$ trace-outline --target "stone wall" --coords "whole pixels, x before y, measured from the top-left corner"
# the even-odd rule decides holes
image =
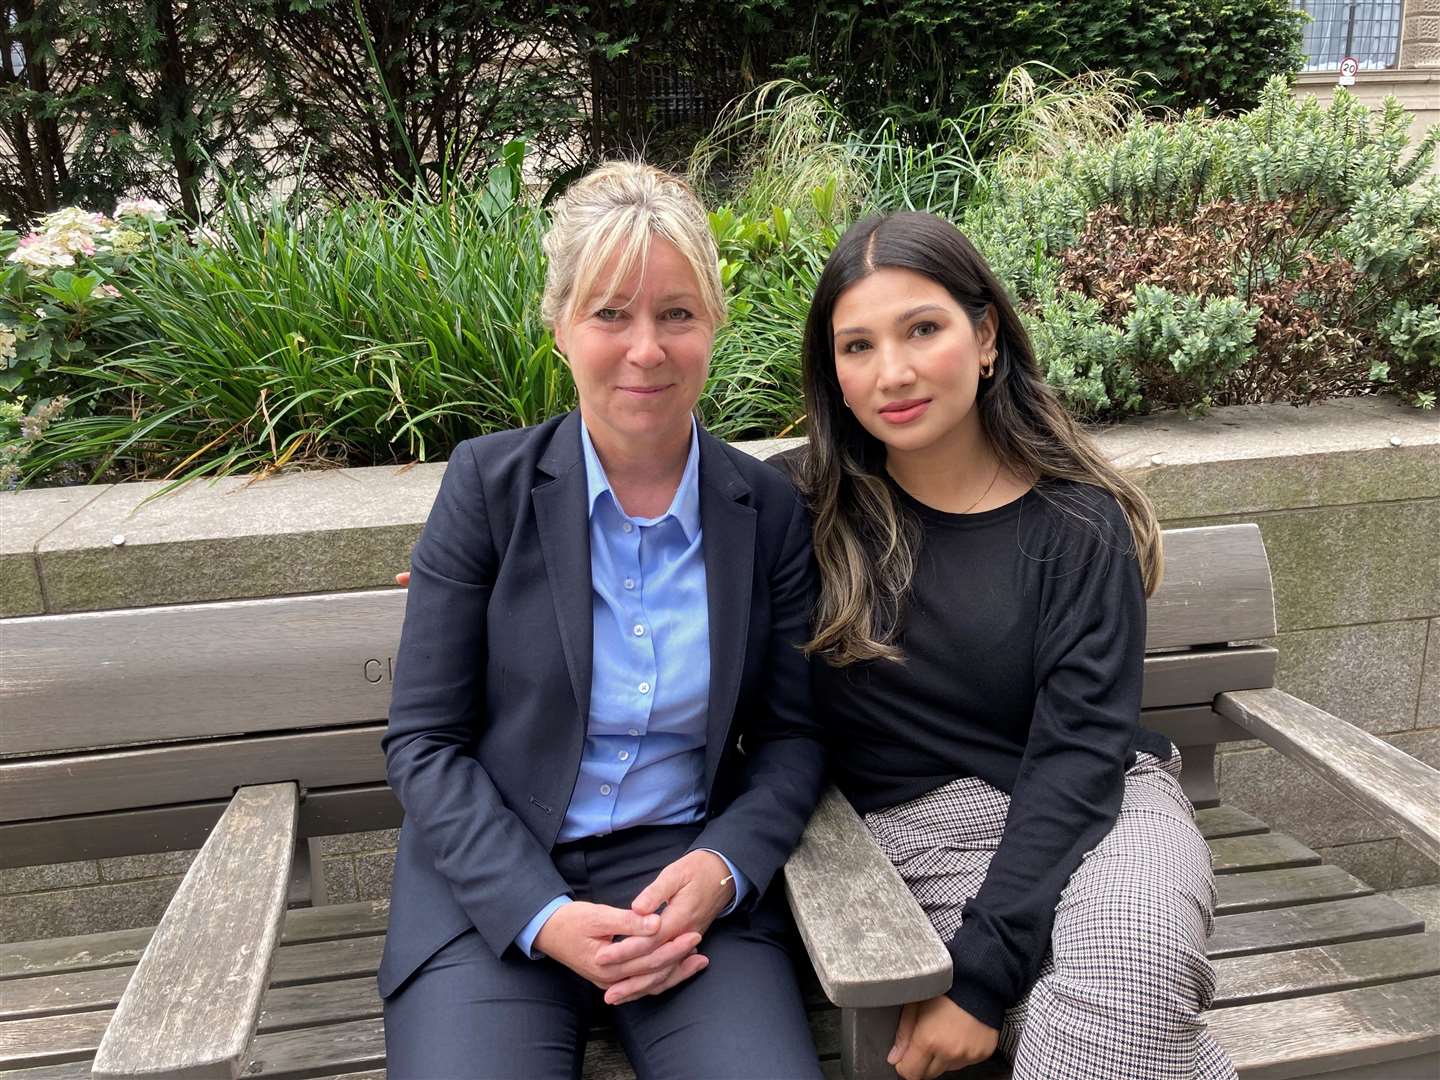
[[[1138,474],[1168,526],[1259,521],[1269,552],[1277,588],[1281,686],[1381,736],[1440,768],[1440,419],[1384,400],[1358,399],[1301,409],[1279,406],[1220,409],[1200,421],[1165,415],[1127,423],[1099,435],[1107,454]],[[370,587],[388,584],[407,554],[436,491],[443,464],[288,475],[253,484],[239,479],[194,485],[158,498],[159,483],[0,494],[0,617]],[[1323,851],[1327,857],[1383,889],[1440,881],[1440,871],[1343,799],[1256,742],[1229,747],[1219,758],[1222,796]],[[21,940],[148,924],[158,920],[191,852],[0,870],[0,940]],[[319,844],[332,903],[388,896],[395,836],[389,831],[327,838]],[[762,457],[783,444],[749,446]]]
[[[1416,68],[1440,69],[1440,0],[1404,0],[1403,17],[1398,65],[1401,69]],[[1440,102],[1432,106],[1440,110]]]

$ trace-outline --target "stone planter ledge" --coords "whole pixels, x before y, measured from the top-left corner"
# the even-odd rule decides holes
[[[240,477],[194,483],[158,498],[159,481],[0,493],[0,616],[6,617],[388,586],[394,573],[408,565],[408,554],[433,501],[444,463],[289,473],[256,482]],[[1283,405],[1221,408],[1198,420],[1168,412],[1099,431],[1100,444],[1116,463],[1136,473],[1166,522],[1267,514],[1304,508],[1440,499],[1440,418],[1385,398],[1336,400],[1302,409]],[[762,458],[798,440],[740,444]],[[1433,596],[1423,605],[1431,615],[1440,605]]]

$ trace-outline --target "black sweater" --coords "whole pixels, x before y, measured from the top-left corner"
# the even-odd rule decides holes
[[[907,801],[958,778],[975,776],[1012,796],[1005,831],[979,894],[966,905],[963,925],[949,945],[956,971],[949,997],[977,1018],[998,1029],[1005,1010],[1020,1000],[1033,982],[1048,945],[1055,907],[1072,873],[1112,827],[1120,806],[1125,771],[1139,748],[1168,759],[1169,741],[1139,727],[1146,601],[1126,519],[1116,499],[1096,487],[1051,480],[1004,507],[968,515],[947,514],[927,507],[893,486],[904,507],[921,521],[923,541],[897,641],[907,657],[903,665],[883,660],[837,668],[816,664],[816,705],[834,739],[832,759],[840,787],[861,813]]]

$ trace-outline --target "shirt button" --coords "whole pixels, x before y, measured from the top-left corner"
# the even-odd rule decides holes
[[[600,788],[600,792],[603,796],[607,796],[611,794],[612,788],[611,784],[603,784]]]
[[[632,532],[634,527],[630,521],[623,522],[621,527],[623,532],[627,534]]]
[[[640,624],[636,624],[633,628],[633,636],[640,637],[644,636],[645,632],[644,626]]]
[[[618,756],[619,760],[623,761],[627,761],[629,759],[630,755],[628,751],[619,751]]]
[[[635,583],[634,579],[628,577],[624,579],[624,588],[628,590],[634,589]]]
[[[638,689],[641,694],[648,694],[651,688],[649,683],[643,681],[638,685]]]
[[[639,728],[633,728],[628,729],[628,735],[632,737],[638,737],[640,734]]]

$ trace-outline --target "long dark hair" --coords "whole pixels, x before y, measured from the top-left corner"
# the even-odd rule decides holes
[[[903,510],[884,478],[885,448],[845,407],[833,359],[832,314],[842,292],[879,268],[907,269],[923,275],[945,287],[976,327],[993,311],[996,325],[994,375],[979,382],[976,402],[982,430],[1001,463],[1017,475],[1037,482],[1057,477],[1100,487],[1118,499],[1128,520],[1147,595],[1158,585],[1161,572],[1160,537],[1152,507],[1138,488],[1115,470],[1069,416],[1043,377],[1027,334],[1006,291],[969,240],[951,224],[931,214],[905,212],[871,217],[853,225],[838,242],[819,279],[807,319],[804,341],[804,374],[809,450],[801,477],[815,517],[814,540],[822,583],[813,637],[805,649],[837,666],[874,658],[903,659],[893,641],[915,566],[919,524]]]

